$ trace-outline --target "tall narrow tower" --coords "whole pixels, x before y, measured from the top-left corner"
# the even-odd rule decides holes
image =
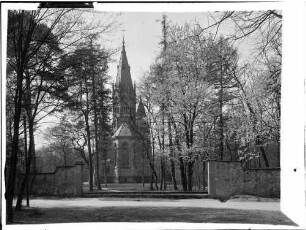
[[[121,55],[117,71],[116,81],[113,87],[113,128],[112,145],[113,147],[114,177],[113,181],[117,183],[141,182],[143,171],[141,165],[143,161],[141,151],[139,147],[140,142],[138,136],[137,137],[138,130],[136,118],[136,93],[135,86],[133,86],[130,70],[125,49],[125,43],[123,39]]]
[[[112,156],[114,164],[113,173],[113,182],[120,183],[135,183],[148,182],[150,179],[150,168],[148,163],[147,156],[150,156],[150,146],[148,138],[148,127],[146,121],[145,109],[141,100],[140,101],[136,114],[136,87],[133,85],[126,53],[124,39],[123,39],[121,55],[117,70],[116,82],[113,86],[113,131],[112,142],[113,154]]]
[[[136,96],[135,87],[133,87],[130,71],[130,67],[128,63],[125,47],[125,42],[123,38],[121,55],[119,63],[117,67],[117,73],[115,85],[113,87],[113,129],[116,130],[121,126],[121,124],[125,123],[131,124],[135,118],[136,114]]]

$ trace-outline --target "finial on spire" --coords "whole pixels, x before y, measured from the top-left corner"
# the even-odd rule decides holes
[[[124,29],[122,29],[122,37],[123,35],[122,47],[125,48],[125,36],[124,35],[126,34],[124,34],[126,30]]]

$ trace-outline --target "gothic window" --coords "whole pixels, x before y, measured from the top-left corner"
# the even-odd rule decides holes
[[[125,105],[123,106],[122,107],[122,113],[126,113],[124,114],[129,113],[129,107]]]
[[[128,145],[127,143],[123,143],[122,147],[121,158],[121,163],[123,168],[129,168],[129,152]]]
[[[117,146],[115,143],[114,145],[115,154],[114,158],[115,166],[118,166],[117,161],[117,153],[118,151]]]
[[[110,166],[108,164],[106,167],[106,172],[107,174],[110,173]],[[105,172],[105,168],[103,166],[103,172]]]
[[[136,154],[137,149],[135,145],[133,145],[133,150],[132,148],[133,156],[133,164],[134,168],[137,168],[138,167],[137,162],[137,152]]]

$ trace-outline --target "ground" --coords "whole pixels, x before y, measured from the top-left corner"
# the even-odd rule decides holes
[[[175,222],[198,223],[243,223],[262,224],[285,225],[293,225],[295,224],[279,211],[280,207],[279,200],[269,199],[261,201],[251,197],[234,198],[225,202],[221,202],[215,199],[167,199],[133,198],[42,198],[37,197],[31,200],[31,207],[15,213],[15,224],[35,224],[58,223],[89,222]]]

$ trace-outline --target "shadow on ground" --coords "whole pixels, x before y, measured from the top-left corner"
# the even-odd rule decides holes
[[[103,208],[50,208],[46,209],[42,208],[29,208],[15,213],[15,224],[37,224],[60,223],[91,222],[175,222],[198,223],[232,223],[285,225],[290,225],[297,226],[280,211],[251,210],[227,209],[201,208],[189,208],[177,207],[173,208],[161,207],[105,207]]]

